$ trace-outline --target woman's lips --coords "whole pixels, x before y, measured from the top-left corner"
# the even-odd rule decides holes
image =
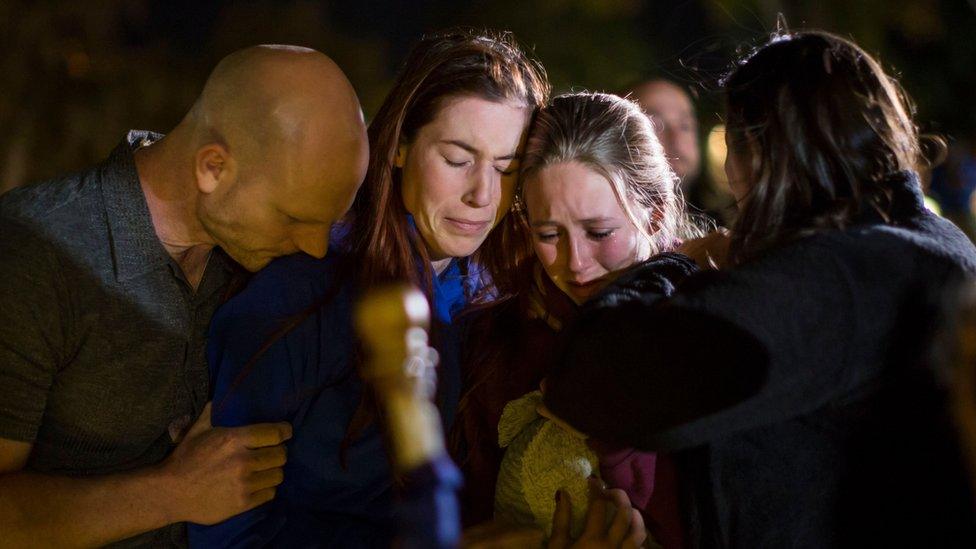
[[[572,293],[580,297],[587,298],[601,290],[605,281],[602,277],[586,282],[567,281],[567,286]]]
[[[483,234],[490,224],[490,221],[478,221],[455,218],[444,218],[446,222],[450,225],[455,233],[466,235],[478,235]]]

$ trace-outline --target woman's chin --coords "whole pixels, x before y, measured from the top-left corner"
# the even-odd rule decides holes
[[[448,257],[461,258],[470,256],[475,253],[484,241],[483,237],[477,238],[454,239],[444,242],[439,242],[443,256]]]

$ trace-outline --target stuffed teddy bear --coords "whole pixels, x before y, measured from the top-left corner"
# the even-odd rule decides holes
[[[538,409],[542,402],[542,392],[536,391],[510,402],[505,406],[498,426],[500,446],[506,448],[498,475],[494,505],[496,519],[523,526],[536,526],[551,536],[556,492],[561,488],[570,494],[573,507],[571,535],[578,538],[583,528],[589,493],[588,479],[592,475],[599,475],[598,458],[580,435],[569,431],[539,414]]]

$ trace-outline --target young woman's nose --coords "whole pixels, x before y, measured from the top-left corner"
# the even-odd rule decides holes
[[[494,193],[494,188],[498,185],[499,179],[499,174],[489,162],[486,166],[478,167],[474,172],[469,183],[469,187],[462,199],[464,203],[473,208],[482,208],[490,205],[492,201],[492,197]]]
[[[590,262],[590,256],[587,246],[579,239],[568,237],[566,240],[567,244],[567,248],[566,252],[567,256],[566,266],[570,273],[575,274],[579,274],[586,271]]]

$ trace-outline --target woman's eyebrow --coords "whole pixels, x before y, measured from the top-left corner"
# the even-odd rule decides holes
[[[440,140],[439,143],[451,145],[456,146],[470,153],[474,154],[478,153],[477,149],[471,145],[463,141],[457,140]]]

